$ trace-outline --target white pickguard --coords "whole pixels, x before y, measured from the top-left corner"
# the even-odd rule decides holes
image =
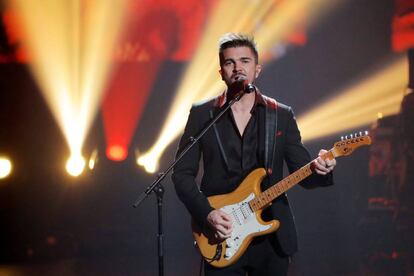
[[[241,245],[247,236],[251,234],[265,231],[269,229],[272,225],[263,225],[259,223],[254,212],[253,213],[247,203],[255,197],[254,193],[252,193],[241,202],[231,205],[224,206],[221,210],[228,214],[232,216],[233,220],[233,227],[232,236],[226,240],[225,257],[227,260],[231,259],[234,255],[239,249]]]

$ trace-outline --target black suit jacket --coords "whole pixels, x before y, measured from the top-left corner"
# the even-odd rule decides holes
[[[219,120],[187,154],[176,166],[172,175],[178,197],[183,202],[195,221],[202,227],[206,222],[206,217],[213,208],[208,204],[207,196],[228,193],[236,189],[245,176],[241,176],[237,179],[229,179],[228,174],[229,166],[226,149],[223,145],[223,125]],[[263,104],[257,106],[259,121],[259,157],[261,165],[266,169],[268,175],[262,183],[262,189],[265,189],[281,180],[283,176],[283,165],[285,161],[290,172],[295,171],[312,160],[308,151],[304,148],[294,115],[291,108],[257,92],[257,100]],[[272,205],[263,213],[264,219],[278,219],[281,223],[278,231],[270,236],[274,246],[279,248],[285,255],[290,255],[297,251],[297,240],[294,220],[286,193],[273,201]],[[179,144],[179,152],[192,137],[196,136],[211,120],[224,104],[225,94],[206,102],[192,107],[184,132]],[[325,176],[314,174],[300,183],[304,188],[313,188],[317,186],[326,186],[332,184],[332,174]],[[196,178],[199,171],[201,157],[203,164],[202,169],[204,170],[200,188],[196,183]]]

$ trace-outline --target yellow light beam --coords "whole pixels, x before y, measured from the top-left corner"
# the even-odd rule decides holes
[[[49,0],[36,1],[32,0],[9,0],[8,4],[18,15],[23,28],[23,42],[30,57],[30,67],[44,97],[65,137],[71,153],[75,157],[81,156],[82,147],[87,133],[96,114],[103,93],[105,82],[111,70],[111,60],[110,56],[122,26],[127,0],[119,0],[115,5],[112,1],[90,0],[86,1],[78,0],[63,1]]]
[[[314,0],[282,1],[266,0],[260,1],[238,0],[219,1],[209,21],[192,61],[187,67],[158,139],[148,152],[137,158],[137,163],[145,167],[148,172],[156,172],[158,160],[167,146],[178,137],[184,128],[189,109],[193,103],[212,97],[225,88],[219,76],[218,50],[216,46],[219,37],[227,32],[240,32],[254,34],[261,53],[269,51],[276,45],[285,41],[290,33],[303,26],[306,20],[303,16],[304,11],[311,10],[314,14],[308,18],[314,18],[322,10],[322,6],[340,2],[336,0]]]
[[[327,12],[339,6],[344,1],[340,0],[334,0],[330,1],[324,0],[298,0],[292,1],[284,0],[272,8],[254,33],[255,38],[263,54],[276,45],[286,40],[291,33],[295,32],[298,28],[309,29],[312,25],[316,24],[317,20],[322,18]]]
[[[367,77],[365,81],[360,82],[335,94],[337,96],[322,103],[315,108],[302,116],[298,116],[298,123],[300,127],[303,140],[310,140],[366,125],[375,121],[379,112],[386,116],[397,113],[399,110],[404,90],[408,83],[408,66],[406,58],[402,57]]]
[[[159,137],[155,144],[148,153],[137,158],[137,163],[146,167],[147,172],[156,172],[158,160],[168,144],[177,137],[184,128],[187,115],[189,109],[193,103],[209,96],[219,91],[211,89],[211,85],[217,89],[222,88],[218,73],[217,48],[211,45],[217,45],[217,39],[236,22],[245,21],[251,13],[250,9],[254,10],[258,6],[256,1],[252,6],[248,5],[247,1],[220,1],[214,11],[207,27],[200,41],[199,46],[192,60],[192,63],[188,65],[182,81],[179,87]],[[262,1],[265,3],[269,3],[273,1]]]

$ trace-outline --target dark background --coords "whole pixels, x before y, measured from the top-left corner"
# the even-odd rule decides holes
[[[98,114],[86,142],[85,151],[90,152],[96,147],[100,150],[96,170],[87,172],[79,178],[70,178],[64,170],[65,160],[69,154],[65,141],[41,95],[38,87],[24,64],[14,63],[0,63],[0,151],[12,157],[15,165],[12,176],[0,182],[0,275],[30,274],[95,275],[157,275],[157,247],[156,243],[157,219],[156,199],[152,194],[138,209],[131,208],[135,199],[154,178],[135,165],[134,149],[147,150],[156,138],[173,95],[171,87],[176,87],[185,67],[185,63],[165,62],[160,71],[143,115],[135,133],[128,158],[120,163],[108,161],[104,155],[105,143],[103,136],[102,119]],[[335,174],[336,186],[309,191],[295,188],[288,192],[296,218],[300,249],[294,260],[291,275],[404,275],[405,259],[393,256],[399,252],[401,241],[395,231],[391,213],[383,212],[373,215],[367,211],[368,198],[376,193],[368,176],[368,148],[361,148],[348,158],[339,159]],[[385,0],[347,0],[308,33],[308,43],[303,47],[290,48],[285,56],[276,61],[266,64],[257,85],[264,93],[293,107],[298,117],[317,105],[321,101],[393,56],[390,43],[393,2]],[[164,184],[166,188],[164,201],[165,253],[166,275],[197,275],[200,259],[193,245],[190,227],[190,217],[176,196],[168,176]],[[326,137],[306,144],[314,157],[321,148],[330,148],[339,137]],[[165,151],[160,167],[165,169],[175,153],[176,142]]]

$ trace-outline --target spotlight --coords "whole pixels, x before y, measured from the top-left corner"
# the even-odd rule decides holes
[[[89,1],[77,0],[66,1],[44,0],[40,6],[36,1],[16,0],[7,1],[8,7],[15,12],[22,29],[22,45],[27,51],[30,58],[29,67],[48,105],[66,140],[71,152],[81,152],[85,138],[96,115],[114,62],[110,57],[120,36],[128,4],[128,0],[118,0],[115,6],[112,1],[105,1],[93,0]],[[79,156],[72,161],[68,161],[66,168],[70,174],[78,175],[82,172],[85,161]]]
[[[155,173],[158,168],[158,162],[159,156],[149,153],[150,154],[146,154],[139,157],[137,157],[136,162],[139,166],[143,166],[148,173]]]
[[[120,145],[112,145],[108,147],[106,152],[108,159],[115,161],[122,161],[126,158],[128,153],[126,148],[124,146]]]
[[[4,157],[0,157],[0,179],[3,179],[10,175],[10,174],[12,170],[12,164],[10,160],[8,158]]]
[[[97,162],[97,154],[98,152],[96,148],[92,153],[89,160],[88,165],[89,169],[92,170],[93,170]]]
[[[76,177],[80,175],[83,171],[85,167],[85,161],[83,157],[79,154],[77,155],[72,155],[68,160],[66,164],[66,169],[68,173],[72,176]]]

